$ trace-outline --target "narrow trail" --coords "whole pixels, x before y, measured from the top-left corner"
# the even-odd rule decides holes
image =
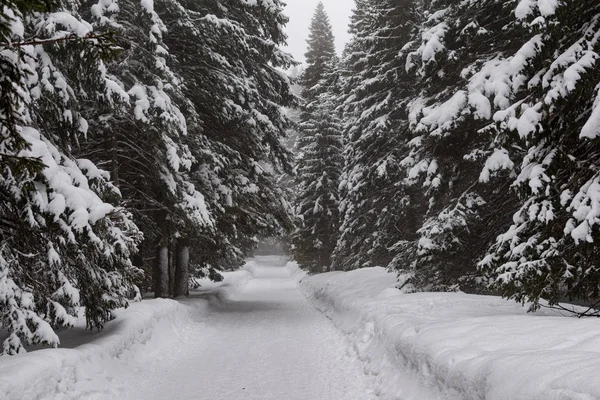
[[[225,300],[212,302],[208,312],[193,319],[187,327],[178,333],[179,337],[168,346],[150,350],[144,362],[129,370],[123,380],[128,383],[123,397],[128,399],[193,400],[367,400],[376,398],[369,389],[369,377],[365,376],[359,361],[348,355],[346,338],[321,314],[308,303],[299,291],[297,282],[289,276],[289,271],[278,257],[261,257],[253,271],[254,277],[242,291]]]

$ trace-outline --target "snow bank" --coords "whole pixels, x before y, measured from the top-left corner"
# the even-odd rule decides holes
[[[579,319],[563,316],[551,310],[530,314],[518,304],[492,296],[481,296],[456,293],[427,293],[403,294],[395,288],[396,277],[381,268],[369,268],[350,272],[336,272],[308,277],[301,282],[301,286],[312,302],[348,335],[352,344],[351,349],[364,363],[366,373],[375,376],[378,394],[383,399],[423,400],[430,399],[475,399],[498,400],[526,399],[545,400],[591,400],[600,398],[600,381],[597,375],[600,370],[600,319]]]
[[[88,393],[105,393],[109,396],[115,395],[117,388],[107,385],[114,373],[109,376],[107,372],[115,368],[124,368],[115,361],[136,358],[143,349],[166,340],[183,325],[194,307],[171,300],[157,299],[134,304],[127,309],[116,311],[117,319],[108,323],[104,331],[93,336],[89,331],[79,332],[80,336],[77,340],[82,341],[93,339],[88,343],[72,348],[46,349],[35,351],[22,355],[0,358],[0,398],[5,400],[38,399],[80,399]],[[69,346],[68,341],[62,345]]]
[[[290,274],[290,278],[298,282],[302,281],[307,275],[308,277],[308,272],[304,270],[300,269],[299,265],[295,262],[289,262],[285,265]]]

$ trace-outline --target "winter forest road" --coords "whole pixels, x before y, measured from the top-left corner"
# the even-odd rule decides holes
[[[376,398],[369,389],[371,379],[365,375],[359,361],[347,352],[348,345],[343,333],[337,330],[328,319],[312,307],[298,290],[298,284],[285,266],[285,261],[277,257],[262,257],[257,259],[253,274],[255,279],[250,280],[243,290],[221,301],[211,301],[208,316],[205,312],[178,333],[178,339],[163,347],[157,346],[142,362],[129,370],[124,377],[126,388],[122,394],[125,399],[198,400],[365,400]]]

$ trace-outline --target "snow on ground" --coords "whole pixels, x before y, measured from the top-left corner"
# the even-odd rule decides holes
[[[203,282],[202,288],[183,300],[148,300],[119,311],[117,320],[110,322],[102,333],[95,335],[79,330],[64,332],[62,344],[69,348],[37,350],[24,355],[0,358],[0,399],[77,400],[123,399],[266,400],[368,400],[374,398],[370,390],[372,379],[363,373],[362,363],[348,353],[349,343],[345,335],[309,304],[298,290],[298,282],[304,275],[295,265],[280,257],[260,257],[249,261],[244,270],[226,273],[223,283]]]
[[[458,293],[427,293],[403,294],[395,288],[396,277],[381,268],[369,268],[350,272],[335,272],[304,278],[301,283],[301,288],[320,310],[345,332],[353,344],[354,353],[364,362],[366,372],[374,377],[376,392],[381,399],[424,400],[432,399],[539,400],[589,400],[600,399],[600,319],[580,319],[563,316],[551,310],[530,314],[518,304],[492,296],[469,295]]]
[[[85,329],[85,318],[81,315],[75,328],[59,332],[61,347],[57,349],[28,348],[28,354],[11,357],[0,357],[0,400],[57,399],[120,399],[125,385],[118,380],[118,375],[140,360],[147,358],[147,354],[155,348],[170,348],[184,334],[191,329],[191,321],[209,313],[209,299],[213,296],[226,296],[227,291],[242,290],[252,276],[248,270],[224,272],[224,282],[218,283],[202,280],[202,287],[196,294],[206,292],[206,297],[184,302],[164,299],[153,299],[131,304],[129,308],[115,311],[116,319],[108,323],[102,332],[91,332]]]
[[[0,399],[15,400],[188,399],[205,400],[430,400],[434,399],[471,400],[600,400],[600,319],[573,319],[549,310],[528,315],[522,306],[496,297],[446,293],[403,294],[395,288],[395,276],[378,267],[343,273],[337,272],[308,277],[282,257],[256,257],[241,270],[225,273],[224,283],[202,282],[202,287],[185,300],[148,300],[117,312],[119,317],[98,334],[87,333],[82,327],[60,333],[63,348],[36,350],[24,355],[0,358]]]
[[[94,335],[82,327],[80,322],[75,330],[64,332],[61,338],[63,348],[35,350],[23,355],[0,357],[0,399],[12,400],[31,399],[75,399],[94,398],[99,393],[104,393],[109,398],[115,398],[116,391],[112,384],[114,380],[114,368],[119,366],[121,360],[125,363],[135,360],[142,347],[152,346],[176,333],[179,327],[185,326],[185,320],[191,310],[176,301],[157,299],[134,304],[126,310],[118,310],[116,320],[109,323],[103,332]]]
[[[123,393],[123,398],[157,399],[174,398],[180,399],[241,400],[366,400],[373,398],[369,390],[369,380],[358,361],[347,354],[348,344],[344,335],[306,301],[298,290],[298,279],[302,276],[292,264],[287,264],[277,257],[260,257],[248,263],[245,268],[253,275],[242,291],[227,291],[227,296],[219,296],[219,300],[210,302],[210,312],[197,322],[198,328],[190,331],[190,335],[182,340],[177,349],[158,350],[152,358],[124,377],[132,390]]]

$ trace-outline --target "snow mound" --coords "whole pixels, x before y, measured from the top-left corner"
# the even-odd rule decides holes
[[[307,276],[308,276],[308,272],[304,270],[300,269],[299,265],[295,262],[289,262],[285,265],[290,274],[290,278],[291,278],[297,282],[299,282]]]
[[[551,310],[530,314],[521,305],[493,296],[470,295],[459,293],[425,293],[403,294],[395,288],[397,276],[377,267],[347,272],[336,272],[308,277],[301,282],[301,287],[313,303],[349,336],[352,350],[365,364],[365,373],[376,377],[378,395],[383,399],[424,400],[428,399],[495,400],[529,399],[534,400],[590,400],[600,398],[600,381],[596,378],[600,367],[600,319],[579,319],[563,316]]]
[[[39,399],[80,399],[91,393],[104,393],[110,398],[118,398],[119,388],[107,384],[111,379],[107,372],[119,368],[123,368],[117,360],[137,359],[147,347],[176,337],[173,333],[185,324],[185,319],[189,317],[193,307],[172,300],[154,299],[131,305],[128,309],[115,311],[117,319],[108,323],[102,332],[94,336],[88,331],[80,334],[92,339],[89,343],[73,348],[46,349],[33,351],[23,355],[0,358],[0,398],[6,400]]]

